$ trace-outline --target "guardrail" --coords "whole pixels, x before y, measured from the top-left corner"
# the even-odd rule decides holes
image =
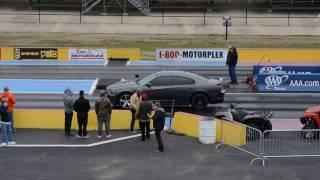
[[[251,162],[250,164],[251,166],[255,160],[261,159],[264,167],[265,163],[263,155],[261,150],[263,144],[262,139],[263,133],[259,130],[251,127],[244,124],[239,123],[235,121],[227,120],[219,120],[219,121],[221,125],[217,125],[220,126],[221,130],[220,131],[220,137],[221,141],[216,146],[216,150],[217,150],[223,145],[227,145],[254,156],[254,158]]]
[[[274,10],[271,8],[249,8],[235,9],[236,14],[229,11],[233,8],[219,8],[215,7],[209,8],[211,12],[208,13],[208,8],[184,8],[188,12],[192,11],[196,13],[173,13],[176,8],[158,7],[153,7],[149,16],[132,15],[128,16],[127,13],[122,10],[116,13],[109,13],[111,14],[102,13],[99,15],[96,14],[82,15],[82,7],[80,6],[60,5],[62,6],[41,4],[23,5],[19,5],[7,5],[7,7],[16,8],[21,10],[7,11],[0,10],[0,22],[14,22],[45,23],[69,23],[90,24],[94,23],[125,24],[177,24],[208,25],[222,25],[222,17],[229,14],[232,18],[232,26],[262,25],[266,26],[270,25],[295,26],[293,25],[312,26],[318,26],[320,8],[278,8]],[[5,18],[8,16],[22,16],[21,21],[17,18]],[[103,7],[102,6],[95,8],[101,10],[97,12],[103,12]],[[119,7],[108,6],[109,9],[114,9]],[[98,17],[103,17],[104,19],[97,20]],[[272,11],[280,12],[278,13],[269,13]],[[126,9],[130,12],[130,7]],[[113,19],[105,19],[108,17]],[[227,11],[224,14],[223,10]],[[62,15],[66,18],[61,18]],[[58,19],[51,19],[55,17]]]
[[[224,120],[220,120],[221,124],[221,142],[216,145],[216,150],[223,145],[227,145],[234,148],[254,156],[249,165],[253,165],[255,161],[261,161],[263,166],[265,166],[265,163],[268,158],[280,158],[303,157],[320,157],[320,129],[287,130],[280,130],[264,131],[263,133],[259,130],[240,123],[234,121]],[[243,131],[245,131],[245,137],[243,137]],[[235,141],[234,137],[238,137]],[[234,141],[230,141],[231,138]]]

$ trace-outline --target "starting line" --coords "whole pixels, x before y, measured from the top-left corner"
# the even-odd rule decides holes
[[[111,143],[136,138],[141,136],[141,134],[135,134],[137,135],[133,135],[119,138],[108,140],[103,141],[89,144],[19,144],[3,146],[3,148],[8,147],[14,147],[31,148],[80,148],[88,148]],[[154,132],[150,132],[150,134],[154,134]]]

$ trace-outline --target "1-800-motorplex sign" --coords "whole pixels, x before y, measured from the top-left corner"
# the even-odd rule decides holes
[[[207,48],[201,49],[186,49],[178,48],[176,49],[157,49],[156,52],[156,59],[159,60],[176,60],[197,61],[211,61],[222,62],[226,62],[227,54],[228,53],[227,49],[211,49]]]

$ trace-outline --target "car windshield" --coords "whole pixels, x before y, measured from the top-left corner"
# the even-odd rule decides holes
[[[138,81],[139,86],[140,85],[144,85],[148,83],[149,81],[150,83],[150,79],[151,81],[154,77],[153,73],[152,75],[150,75]]]

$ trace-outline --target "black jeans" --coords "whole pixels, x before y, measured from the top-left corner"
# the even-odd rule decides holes
[[[87,135],[87,131],[88,117],[88,113],[77,113],[78,123],[79,130],[78,131],[78,135],[81,136],[85,136]]]
[[[65,134],[67,135],[71,135],[71,129],[73,114],[73,112],[69,113],[65,112]]]
[[[161,136],[161,131],[163,131],[159,129],[155,129],[155,135],[157,140],[158,146],[158,150],[161,152],[165,151],[164,150],[164,148]]]
[[[141,133],[141,137],[142,141],[144,141],[146,137],[147,138],[150,138],[150,121],[143,122],[139,121],[139,124]]]
[[[134,129],[134,128],[136,117],[135,118],[136,110],[135,109],[131,109],[131,114],[132,116],[130,126],[130,131],[133,131]]]

